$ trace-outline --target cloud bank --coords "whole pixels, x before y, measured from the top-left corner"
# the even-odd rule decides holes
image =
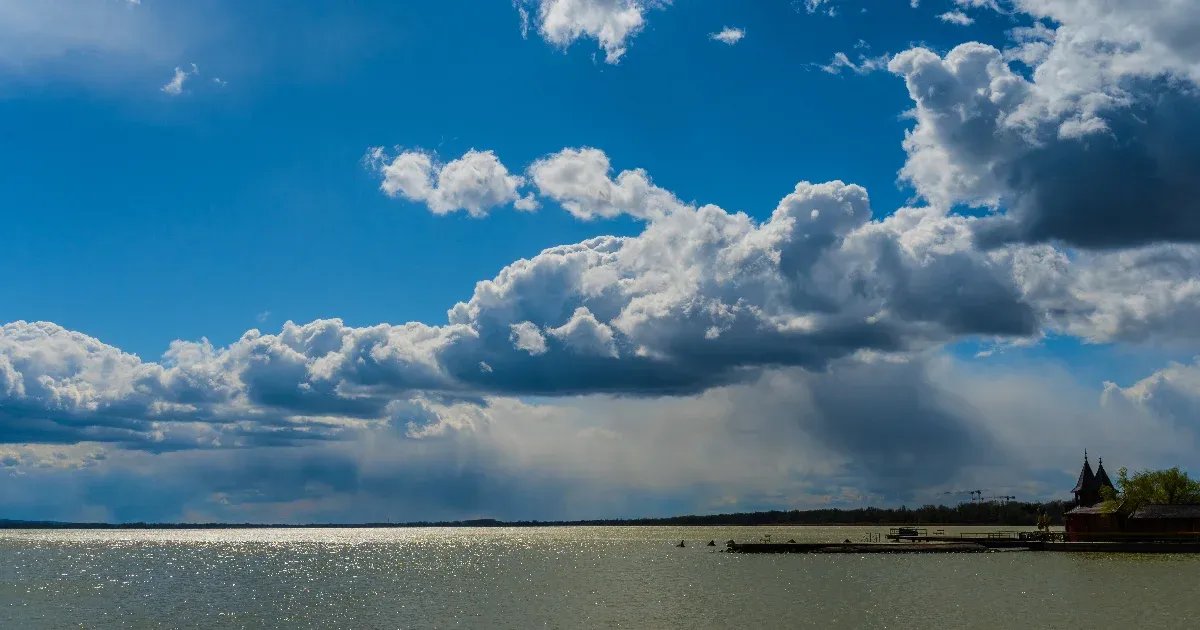
[[[1023,497],[1055,496],[1069,471],[1056,470],[1080,434],[1134,466],[1195,462],[1200,365],[1176,362],[1129,386],[1082,384],[1056,368],[1009,369],[956,359],[945,348],[960,341],[1033,345],[1046,335],[1064,335],[1088,342],[1168,345],[1200,341],[1200,259],[1197,190],[1200,55],[1189,37],[1198,18],[1178,3],[1022,0],[1011,5],[965,0],[959,8],[1024,12],[1007,48],[968,42],[941,54],[919,47],[876,60],[835,57],[827,71],[888,69],[903,80],[915,107],[900,176],[920,195],[913,207],[877,213],[864,187],[841,181],[796,183],[763,219],[684,201],[637,167],[619,171],[599,148],[570,146],[512,170],[491,150],[473,150],[445,163],[428,151],[371,149],[366,156],[385,195],[423,205],[436,215],[462,211],[479,218],[510,204],[521,211],[552,204],[580,220],[634,219],[644,227],[635,237],[601,236],[555,247],[505,266],[449,308],[444,322],[352,327],[337,319],[285,324],[277,331],[252,330],[223,348],[204,341],[174,341],[158,361],[147,361],[82,333],[47,322],[13,322],[0,327],[0,467],[22,481],[0,486],[5,504],[32,513],[66,509],[65,517],[255,520],[504,517],[586,517],[663,510],[684,499],[688,510],[915,499],[957,482],[1020,485]],[[610,63],[618,62],[656,4],[631,0],[542,0],[519,4],[544,39],[559,47],[594,38]]]
[[[215,348],[205,342],[176,342],[159,363],[147,363],[89,337],[50,324],[18,322],[4,326],[0,350],[0,388],[13,423],[30,422],[12,441],[26,441],[34,431],[80,433],[75,439],[145,440],[208,439],[207,431],[264,431],[263,439],[298,439],[336,433],[355,421],[386,419],[390,403],[418,396],[563,396],[600,393],[642,396],[694,393],[719,385],[743,381],[765,367],[798,366],[816,369],[861,351],[904,352],[965,334],[1028,335],[1036,331],[1038,315],[992,261],[960,250],[938,256],[925,249],[930,244],[902,245],[886,223],[871,223],[866,191],[852,184],[798,184],[764,224],[711,206],[663,208],[662,193],[633,195],[623,210],[637,216],[655,216],[640,237],[603,237],[547,250],[532,259],[517,261],[477,287],[472,297],[450,309],[447,323],[349,328],[336,319],[286,326],[277,335],[250,331],[228,348]],[[595,173],[579,172],[574,178],[550,177],[554,191],[585,204],[579,181],[593,182]],[[970,299],[947,301],[947,278],[964,282]],[[189,427],[186,437],[161,434],[164,421]]]
[[[378,161],[383,185],[437,208],[485,209],[516,198],[522,183],[581,219],[628,216],[645,221],[645,230],[634,238],[605,236],[553,248],[509,265],[448,311],[446,323],[349,327],[337,319],[285,325],[277,334],[252,330],[228,347],[176,341],[159,362],[147,362],[93,338],[47,323],[13,322],[0,329],[0,442],[96,446],[184,459],[184,454],[303,447],[336,459],[386,435],[402,450],[428,440],[498,457],[493,430],[522,416],[558,418],[581,407],[627,405],[678,409],[680,424],[701,404],[721,409],[720,431],[736,433],[760,416],[771,432],[795,432],[793,447],[811,451],[810,464],[778,492],[807,495],[808,474],[844,479],[835,494],[854,488],[902,497],[999,464],[962,453],[1018,451],[1029,446],[993,421],[997,399],[983,378],[970,398],[937,378],[938,347],[966,338],[1021,341],[1052,332],[1098,341],[1196,338],[1197,252],[1189,245],[1164,245],[1118,252],[1066,252],[1042,243],[978,249],[976,229],[987,222],[926,207],[904,209],[873,219],[866,189],[842,182],[798,183],[763,222],[713,206],[685,204],[638,168],[614,174],[608,157],[596,149],[576,147],[536,160],[521,182],[489,152],[470,152],[462,161],[484,161],[477,177],[450,177],[422,152],[407,153],[421,168],[388,172],[401,158]],[[610,423],[596,419],[570,440],[617,439],[594,466],[615,466],[628,443]],[[1122,394],[1145,423],[1182,432],[1164,410]],[[712,486],[678,482],[704,496],[733,491],[713,479]],[[1102,405],[1075,382],[1079,409]],[[571,464],[556,461],[547,475],[567,478]],[[506,473],[515,484],[529,472],[514,464]],[[1047,391],[1040,404],[1071,412]],[[633,479],[616,486],[637,494]],[[1106,392],[1103,406],[1119,398]]]

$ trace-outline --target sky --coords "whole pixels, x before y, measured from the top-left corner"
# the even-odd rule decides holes
[[[0,0],[0,518],[125,521],[344,522],[488,518],[541,520],[957,502],[970,490],[1028,500],[1067,499],[1086,450],[1113,470],[1179,465],[1200,473],[1200,177],[1200,12],[1191,0],[579,0],[365,1]]]

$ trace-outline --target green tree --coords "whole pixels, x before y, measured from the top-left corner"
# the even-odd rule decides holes
[[[1103,500],[1102,509],[1107,512],[1120,511],[1124,513],[1131,513],[1144,505],[1153,504],[1200,504],[1200,481],[1189,478],[1188,474],[1177,467],[1164,470],[1147,470],[1136,472],[1131,477],[1123,466],[1118,472],[1115,491],[1106,487],[1101,490]]]

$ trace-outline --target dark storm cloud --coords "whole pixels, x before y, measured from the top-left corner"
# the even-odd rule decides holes
[[[1034,242],[1057,240],[1081,247],[1116,248],[1163,242],[1200,243],[1200,122],[1200,96],[1194,88],[1160,82],[1138,82],[1127,87],[1137,102],[1104,115],[1110,131],[1079,138],[1051,140],[1008,162],[995,165],[995,175],[1010,190],[1009,212],[985,223],[980,232],[981,243],[989,246],[1011,241]]]
[[[815,413],[803,421],[805,427],[830,448],[845,455],[861,473],[869,490],[893,494],[933,486],[952,480],[963,467],[996,461],[997,443],[966,415],[979,412],[928,381],[928,372],[919,364],[878,363],[848,366],[812,377],[809,383]]]
[[[905,319],[938,322],[954,335],[985,334],[1016,337],[1033,335],[1039,329],[1040,317],[1034,307],[1020,296],[1011,279],[1003,277],[995,270],[981,267],[971,255],[959,251],[934,258],[917,271],[902,262],[901,255],[893,244],[885,249],[885,255],[894,261],[888,267],[895,270],[893,278],[896,286],[891,304]]]
[[[797,366],[820,369],[833,360],[861,350],[898,351],[908,348],[905,329],[887,323],[869,324],[852,322],[830,326],[817,335],[764,330],[751,321],[722,332],[723,343],[704,343],[683,339],[662,346],[664,354],[653,357],[636,356],[634,347],[625,346],[623,356],[618,357],[574,354],[554,340],[547,340],[547,356],[533,356],[513,352],[508,337],[496,336],[496,345],[486,350],[466,344],[450,348],[443,359],[455,378],[472,389],[499,395],[566,396],[596,394],[651,397],[695,394],[713,387],[751,380],[765,368]],[[479,370],[478,365],[481,355],[491,370]]]

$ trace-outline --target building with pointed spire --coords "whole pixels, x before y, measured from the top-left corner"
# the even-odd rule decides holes
[[[1103,466],[1102,459],[1100,460],[1098,471],[1093,472],[1085,449],[1084,462],[1076,485],[1072,491],[1074,495],[1076,507],[1090,507],[1094,506],[1102,501],[1101,487],[1115,488]]]
[[[1139,536],[1145,539],[1164,535],[1173,536],[1182,533],[1189,535],[1200,535],[1200,505],[1171,505],[1149,504],[1138,506],[1125,506],[1118,504],[1114,510],[1105,511],[1103,504],[1102,490],[1107,487],[1115,491],[1115,487],[1104,468],[1102,459],[1098,461],[1098,468],[1093,472],[1085,450],[1084,462],[1073,491],[1076,506],[1064,514],[1067,541],[1087,540],[1092,541],[1114,538],[1114,534],[1127,541],[1129,536]]]
[[[1076,484],[1072,491],[1075,498],[1075,507],[1063,515],[1069,538],[1073,540],[1077,539],[1077,534],[1094,534],[1118,531],[1123,527],[1118,515],[1105,513],[1101,506],[1103,499],[1101,490],[1105,487],[1115,489],[1100,459],[1097,471],[1093,472],[1085,450],[1083,465]]]

